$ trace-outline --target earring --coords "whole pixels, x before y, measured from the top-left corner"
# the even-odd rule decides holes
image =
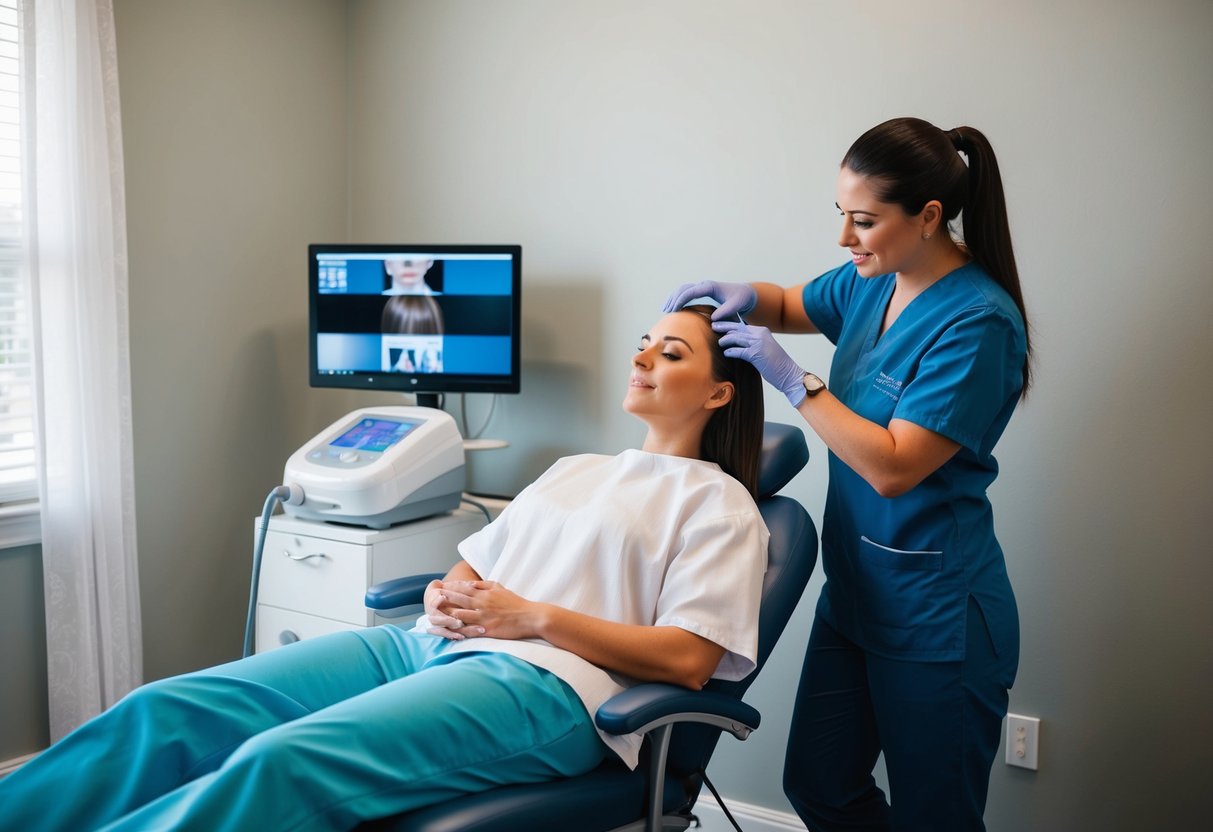
[[[925,232],[921,235],[923,240],[929,240],[932,236],[930,232]]]

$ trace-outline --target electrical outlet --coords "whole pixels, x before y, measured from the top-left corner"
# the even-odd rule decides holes
[[[1040,718],[1008,714],[1006,720],[1005,762],[1009,765],[1038,771],[1039,735]]]

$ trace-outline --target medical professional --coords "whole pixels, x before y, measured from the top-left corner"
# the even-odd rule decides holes
[[[666,315],[642,338],[631,365],[624,409],[648,426],[643,446],[614,455],[585,454],[563,458],[517,496],[496,520],[459,544],[461,561],[425,591],[425,613],[412,630],[389,625],[320,636],[221,666],[144,685],[0,782],[0,830],[199,830],[336,830],[507,783],[534,782],[585,773],[611,753],[635,768],[642,738],[597,732],[592,718],[600,703],[642,679],[699,688],[711,677],[740,680],[755,668],[758,609],[769,535],[755,503],[763,420],[761,378],[749,363],[726,359],[704,309]]]
[[[800,682],[785,763],[784,789],[808,829],[945,832],[982,829],[988,779],[1018,662],[1018,617],[986,491],[999,471],[992,451],[1030,382],[1028,330],[997,161],[985,135],[967,126],[945,131],[919,119],[901,118],[880,124],[858,138],[840,163],[836,204],[842,218],[841,244],[851,260],[807,284],[787,289],[771,284],[697,283],[678,287],[666,303],[669,310],[706,295],[719,301],[715,324],[729,355],[751,361],[810,425],[830,450],[828,490],[822,537],[825,575]],[[828,382],[799,366],[771,335],[771,331],[822,333],[836,346]],[[891,794],[886,798],[871,775],[883,751]]]

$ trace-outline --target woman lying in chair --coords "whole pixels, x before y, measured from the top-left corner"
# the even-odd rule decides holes
[[[338,829],[505,784],[548,780],[588,772],[612,752],[634,768],[641,739],[599,734],[592,716],[603,701],[638,681],[662,681],[697,689],[710,678],[741,679],[754,667],[759,596],[768,534],[754,502],[763,424],[760,377],[749,363],[724,358],[704,307],[664,316],[640,342],[623,407],[648,425],[644,447],[615,456],[583,455],[561,459],[514,500],[498,519],[460,544],[461,562],[425,591],[425,613],[411,631],[391,625],[319,637],[214,668],[145,685],[0,782],[0,829],[112,829]]]

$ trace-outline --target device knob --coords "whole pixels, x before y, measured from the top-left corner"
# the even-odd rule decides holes
[[[279,641],[280,645],[285,645],[298,642],[300,639],[298,635],[292,631],[288,630],[284,630],[279,635]]]

